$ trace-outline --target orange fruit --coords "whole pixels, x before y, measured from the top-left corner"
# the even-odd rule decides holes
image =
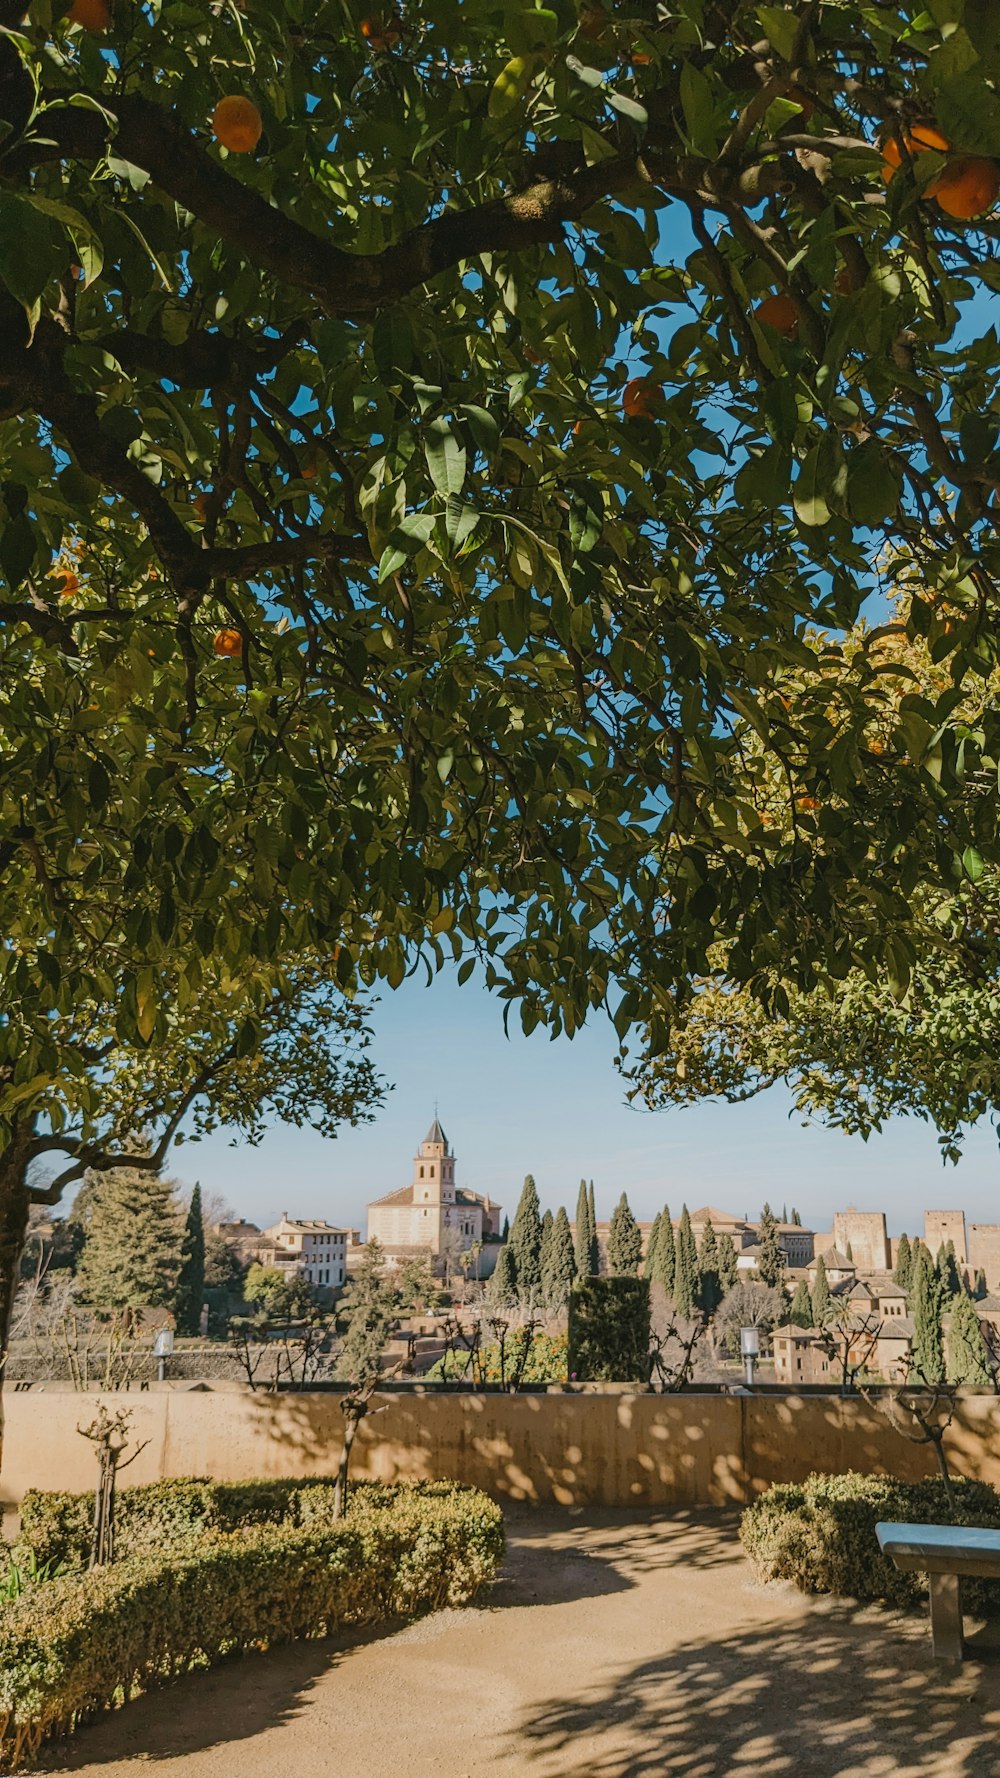
[[[261,114],[253,101],[242,95],[228,95],[219,100],[213,112],[212,121],[213,132],[219,143],[233,153],[250,153],[257,147],[263,130]]]
[[[301,479],[311,480],[315,478],[318,472],[318,465],[315,456],[309,458],[302,468],[300,472]]]
[[[664,401],[662,387],[647,377],[640,377],[629,380],[623,391],[622,401],[624,412],[630,418],[638,417],[652,419],[662,409]]]
[[[80,591],[80,582],[76,574],[72,570],[63,569],[57,571],[56,576],[62,583],[59,590],[59,597],[64,598],[72,598]]]
[[[193,508],[198,518],[203,522],[208,518],[208,505],[209,497],[207,493],[201,492],[194,497],[193,504]]]
[[[110,29],[112,22],[111,9],[106,0],[74,0],[66,16],[68,24],[77,25],[92,33],[102,33]]]
[[[926,151],[947,152],[951,146],[948,140],[932,123],[919,123],[903,135],[903,142],[911,159]],[[903,163],[903,154],[896,136],[890,136],[882,143],[882,178],[887,183]]]
[[[402,38],[401,20],[394,16],[384,20],[376,16],[370,16],[361,20],[359,27],[360,33],[374,53],[385,53],[397,47]]]
[[[230,658],[242,656],[242,638],[239,631],[231,628],[223,628],[215,633],[213,640],[214,653],[221,658]]]
[[[757,321],[771,328],[790,340],[797,337],[799,324],[794,302],[787,293],[781,292],[767,297],[756,307],[755,314]]]
[[[940,208],[947,214],[958,219],[970,219],[994,208],[1000,195],[1000,169],[995,161],[989,158],[968,156],[950,161],[939,177],[927,185],[924,196],[935,198]]]
[[[631,56],[631,63],[634,68],[650,66],[653,58],[650,53],[645,51],[634,51]]]
[[[808,795],[804,795],[796,798],[796,804],[799,810],[806,812],[812,812],[818,809],[820,805],[818,798]]]

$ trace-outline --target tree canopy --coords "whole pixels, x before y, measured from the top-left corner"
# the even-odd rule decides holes
[[[981,810],[949,792],[972,759],[996,769],[995,717],[969,742],[943,694],[913,714],[909,769],[897,779],[862,758],[868,687],[856,678],[825,707],[789,694],[806,623],[853,624],[886,536],[925,594],[909,611],[960,680],[993,664],[995,408],[1000,349],[974,305],[998,280],[992,209],[1000,151],[999,42],[986,0],[882,11],[854,3],[792,11],[727,0],[679,11],[430,0],[380,37],[336,5],[97,4],[81,25],[50,5],[1,0],[0,405],[4,749],[32,779],[28,810],[12,789],[2,845],[11,898],[38,906],[4,942],[36,1032],[53,998],[94,970],[84,939],[101,921],[123,960],[122,1030],[143,1043],[176,966],[158,948],[231,958],[341,942],[341,971],[399,983],[408,968],[487,953],[486,979],[518,1004],[523,1022],[570,1030],[609,998],[623,1031],[639,1018],[663,1041],[669,995],[717,946],[738,981],[907,951],[916,892],[999,848]],[[747,732],[785,778],[790,822],[771,827],[737,781]],[[127,763],[143,811],[135,865],[119,849],[108,786]],[[240,718],[221,756],[212,713],[220,685]],[[222,828],[185,797],[230,800]],[[80,838],[108,827],[98,857]]]

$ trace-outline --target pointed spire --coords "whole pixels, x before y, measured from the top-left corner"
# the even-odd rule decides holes
[[[448,1142],[435,1110],[434,1120],[424,1140],[426,1144],[441,1144],[447,1153]]]

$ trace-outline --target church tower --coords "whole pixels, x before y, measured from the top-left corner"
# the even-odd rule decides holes
[[[454,1178],[455,1160],[437,1116],[421,1145],[414,1162],[413,1201],[415,1206],[447,1206],[455,1204],[455,1185]]]

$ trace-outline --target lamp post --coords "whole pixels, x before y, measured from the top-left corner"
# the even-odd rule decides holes
[[[158,1365],[157,1380],[162,1383],[165,1379],[166,1359],[174,1353],[174,1335],[171,1329],[160,1329],[156,1334],[154,1341],[153,1353]]]
[[[757,1328],[741,1328],[741,1354],[744,1360],[745,1368],[745,1380],[748,1387],[752,1387],[754,1382],[754,1369],[755,1361],[759,1354],[759,1336]]]

